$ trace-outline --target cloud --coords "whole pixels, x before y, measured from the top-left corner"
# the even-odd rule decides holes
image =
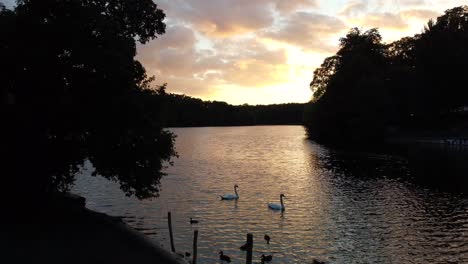
[[[427,4],[425,0],[399,0],[398,2],[399,6],[419,6]],[[381,3],[386,2],[388,2],[388,0],[379,0]]]
[[[370,6],[372,6],[372,10],[381,12],[384,11],[388,11],[397,12],[401,9],[410,8],[415,8],[426,7],[434,4],[436,3],[433,3],[438,1],[416,0],[396,0],[392,1],[386,0],[376,0],[372,1],[366,0],[362,0],[364,1],[368,1]],[[447,1],[451,1],[453,0],[449,0]]]
[[[216,75],[210,77],[219,77],[218,83],[256,87],[262,87],[268,85],[279,83],[288,81],[284,77],[287,70],[287,57],[285,49],[276,49],[272,50],[267,48],[264,44],[260,43],[255,39],[247,39],[245,40],[221,40],[215,44],[215,48],[218,52],[214,55],[205,57],[196,62],[196,66],[199,72],[211,73],[216,71]]]
[[[237,42],[233,42],[228,45],[219,43],[228,51],[221,58],[227,62],[221,73],[222,79],[228,83],[242,86],[257,87],[261,87],[286,82],[288,81],[287,76],[288,71],[286,50],[281,49],[270,50],[263,44],[254,39],[250,39]],[[243,47],[240,52],[238,47]]]
[[[351,1],[347,3],[339,12],[340,15],[348,17],[354,17],[362,15],[367,11],[368,3],[367,1]]]
[[[316,1],[314,0],[277,0],[275,4],[276,9],[281,13],[290,13],[297,10],[299,8],[305,8],[316,7],[317,5]]]
[[[406,10],[401,12],[402,17],[407,18],[414,18],[424,20],[429,20],[429,19],[437,17],[441,15],[441,13],[432,10],[422,9],[409,9],[411,10]]]
[[[393,29],[398,29],[402,30],[407,28],[408,25],[400,12],[395,12],[394,9],[399,10],[401,2],[407,2],[404,4],[409,4],[413,5],[421,2],[421,0],[408,0],[400,1],[395,5],[396,3],[383,0],[379,0],[371,2],[367,0],[353,0],[347,2],[345,6],[337,13],[344,18],[352,27],[359,26],[366,28]]]
[[[4,4],[5,7],[10,9],[14,7],[16,5],[15,0],[0,0],[0,4]]]
[[[186,23],[193,24],[197,30],[205,34],[217,37],[228,37],[252,32],[269,27],[275,22],[275,11],[282,13],[287,13],[292,12],[302,7],[311,7],[316,6],[315,0],[214,0],[160,0],[161,7],[167,12],[169,17],[177,17],[177,19]]]
[[[201,32],[214,36],[223,37],[246,33],[270,26],[274,21],[272,10],[272,4],[268,5],[266,0],[218,0],[214,1],[198,0],[183,1],[181,0],[163,0],[161,5],[168,15],[174,17],[183,22],[192,24]]]
[[[194,30],[185,26],[173,26],[168,28],[166,35],[143,46],[139,47],[138,58],[145,66],[150,74],[157,76],[158,83],[168,82],[171,91],[182,92],[190,91],[192,95],[206,93],[211,88],[215,94],[218,85],[234,85],[254,87],[261,87],[288,81],[284,76],[287,76],[287,56],[284,49],[268,49],[266,45],[259,42],[254,38],[242,39],[220,39],[214,40],[212,49],[202,49],[196,48],[197,40]]]
[[[406,20],[411,18],[426,19],[437,16],[440,13],[427,9],[421,9],[420,7],[424,5],[426,1],[422,0],[401,0],[397,2],[384,0],[379,0],[371,2],[367,0],[353,0],[347,2],[343,8],[339,11],[338,15],[345,17],[350,24],[358,24],[361,26],[368,28],[373,27],[400,30],[408,29],[408,24]],[[402,8],[407,10],[403,11],[400,11]]]
[[[362,23],[368,27],[399,29],[404,29],[408,27],[408,25],[405,21],[401,16],[400,14],[386,13],[371,13],[366,15],[361,23]]]
[[[264,32],[262,36],[275,40],[295,45],[310,51],[325,52],[335,49],[335,47],[329,44],[327,40],[332,37],[340,34],[347,28],[343,21],[335,17],[311,12],[297,12],[283,20],[279,29],[271,29]]]
[[[150,73],[157,75],[163,75],[167,76],[180,74],[185,75],[192,70],[191,67],[193,61],[197,59],[197,55],[194,47],[197,41],[194,32],[191,28],[183,26],[172,26],[167,28],[166,33],[159,38],[145,45],[141,45],[139,46],[137,58],[143,63]]]

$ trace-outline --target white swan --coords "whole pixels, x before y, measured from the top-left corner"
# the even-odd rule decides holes
[[[280,204],[270,203],[268,203],[268,207],[271,209],[275,210],[279,210],[284,211],[285,209],[285,207],[283,201],[283,197],[286,198],[284,194],[280,194]]]
[[[239,199],[239,196],[237,192],[238,185],[236,185],[238,184],[234,185],[234,190],[235,194],[226,194],[222,196],[220,195],[221,200],[235,200]]]

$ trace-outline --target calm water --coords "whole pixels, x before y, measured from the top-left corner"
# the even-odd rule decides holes
[[[245,263],[245,254],[237,249],[245,242],[246,233],[254,233],[254,258],[258,264],[261,254],[273,254],[273,263],[311,263],[314,258],[332,263],[468,263],[468,199],[459,191],[438,190],[419,183],[421,176],[416,174],[407,158],[394,156],[360,153],[338,152],[324,148],[305,139],[303,127],[298,126],[263,126],[255,127],[197,128],[183,128],[171,129],[178,135],[177,148],[180,158],[175,160],[175,166],[168,169],[168,176],[163,178],[160,198],[142,202],[122,195],[117,184],[92,176],[85,170],[73,189],[88,199],[88,207],[102,212],[121,217],[129,224],[168,248],[167,212],[171,211],[173,216],[176,250],[182,252],[191,251],[192,237],[194,229],[199,229],[199,263],[219,263],[217,252],[222,250],[233,259],[233,263]],[[287,195],[285,213],[273,212],[267,208],[267,202],[278,202],[280,193]],[[220,201],[217,195],[233,192],[233,184],[239,184],[239,201]],[[189,216],[201,220],[198,225],[189,225]],[[458,172],[446,169],[440,177],[444,178]],[[270,246],[263,241],[264,234],[269,234],[272,238]],[[428,168],[437,162],[428,162]],[[458,166],[448,163],[448,168]]]

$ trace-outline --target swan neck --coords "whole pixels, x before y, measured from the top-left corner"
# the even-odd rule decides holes
[[[284,196],[280,196],[280,199],[281,207],[284,208],[283,197]]]
[[[238,196],[237,189],[238,188],[234,187],[234,191],[236,196]]]

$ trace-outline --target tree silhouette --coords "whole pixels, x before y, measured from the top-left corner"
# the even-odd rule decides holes
[[[205,101],[185,95],[167,94],[165,99],[164,118],[168,127],[227,126],[260,125],[285,125],[302,124],[304,107],[304,104],[295,103],[266,105],[250,105],[246,104],[237,106],[217,101]]]
[[[468,131],[466,120],[461,109],[468,104],[468,91],[466,87],[468,76],[465,72],[468,66],[468,7],[462,6],[448,10],[435,21],[430,20],[425,28],[424,32],[413,37],[407,37],[387,45],[381,43],[381,37],[376,28],[364,32],[354,27],[340,42],[340,48],[336,55],[326,59],[320,68],[315,70],[311,88],[314,93],[314,99],[305,107],[305,121],[309,137],[322,142],[347,144],[355,142],[366,143],[373,143],[384,140],[388,135],[397,131],[401,135],[406,133],[453,134],[453,131]]]
[[[385,89],[376,88],[384,86],[382,81],[386,65],[385,60],[384,46],[381,42],[381,36],[375,28],[362,33],[358,28],[352,28],[345,38],[340,39],[340,49],[335,56],[326,59],[322,66],[315,71],[314,78],[311,84],[315,99],[312,105],[307,106],[305,116],[306,124],[314,124],[307,127],[309,135],[323,141],[334,140],[344,140],[376,137],[378,135],[377,130],[378,115],[385,111]]]
[[[49,192],[67,190],[73,182],[75,174],[87,159],[94,165],[94,173],[119,182],[125,194],[144,198],[157,195],[158,188],[164,162],[168,162],[175,154],[173,146],[174,136],[163,129],[160,113],[163,90],[150,89],[151,77],[147,76],[144,68],[135,58],[137,41],[143,44],[165,31],[164,14],[151,0],[68,0],[20,0],[13,11],[2,9],[0,13],[0,42],[1,50],[0,65],[2,89],[2,104],[6,124],[2,141],[7,159],[7,172],[1,175],[15,193],[19,190],[25,194],[41,194]]]

